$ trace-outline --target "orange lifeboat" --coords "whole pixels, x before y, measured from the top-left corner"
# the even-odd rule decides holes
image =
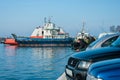
[[[6,38],[4,43],[7,44],[13,45],[17,45],[18,43],[14,40],[16,39],[10,38]]]

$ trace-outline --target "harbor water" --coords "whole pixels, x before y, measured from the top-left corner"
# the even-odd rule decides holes
[[[74,53],[73,52],[70,47],[24,47],[12,46],[8,45],[0,44],[0,80],[55,80],[63,73],[65,69],[65,65],[67,64],[67,61],[70,55]]]

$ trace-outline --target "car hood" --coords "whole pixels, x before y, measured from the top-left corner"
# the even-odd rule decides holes
[[[97,75],[97,77],[98,77],[104,80],[120,80],[120,68],[118,69],[107,71],[102,73],[102,72]]]
[[[119,74],[120,70],[120,57],[119,59],[115,59],[103,61],[98,62],[91,65],[89,71],[88,71],[90,75],[92,75],[96,77],[101,78],[104,80],[120,80],[120,72]]]
[[[85,51],[75,53],[72,55],[71,56],[71,57],[84,60],[94,60],[103,56],[111,55],[111,56],[116,54],[116,55],[120,54],[120,48],[118,47],[106,47],[102,48],[96,49]]]

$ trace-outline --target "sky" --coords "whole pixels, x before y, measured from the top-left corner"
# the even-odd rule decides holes
[[[44,24],[44,18],[46,17],[47,19],[51,18],[51,22],[55,23],[58,26],[62,27],[66,32],[70,34],[70,36],[76,36],[78,32],[80,32],[82,28],[83,22],[85,22],[85,28],[86,32],[91,33],[89,34],[94,35],[96,36],[103,32],[109,32],[109,27],[113,25],[118,26],[116,25],[120,25],[120,0],[0,0],[0,37],[7,37],[11,36],[11,33],[15,33],[16,35],[23,36],[30,36],[35,28],[39,26],[43,26]]]

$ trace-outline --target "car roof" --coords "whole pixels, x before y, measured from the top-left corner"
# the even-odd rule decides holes
[[[114,32],[108,32],[106,33],[105,31],[104,33],[100,33],[98,37],[99,38],[100,38],[107,35],[112,34],[114,34]]]

